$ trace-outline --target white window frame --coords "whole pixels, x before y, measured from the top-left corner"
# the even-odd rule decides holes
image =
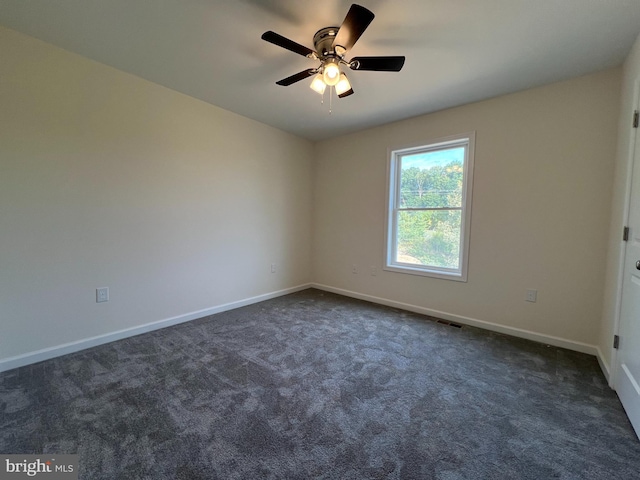
[[[475,131],[467,133],[429,140],[416,145],[388,149],[386,227],[384,260],[383,269],[387,271],[439,278],[463,282],[467,282],[471,216],[475,139]],[[410,264],[395,261],[397,244],[397,224],[398,212],[403,209],[398,208],[399,203],[401,158],[406,155],[446,149],[465,146],[465,155],[464,159],[461,213],[460,252],[459,268],[455,269],[432,266]]]

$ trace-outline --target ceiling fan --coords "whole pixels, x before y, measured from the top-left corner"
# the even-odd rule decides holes
[[[272,31],[265,32],[261,38],[266,41],[311,59],[320,61],[320,66],[308,69],[276,82],[277,85],[288,86],[311,76],[315,76],[310,87],[318,93],[323,94],[327,86],[334,87],[339,98],[344,98],[354,93],[345,73],[341,71],[340,66],[344,65],[353,70],[399,72],[403,67],[405,60],[405,56],[377,56],[355,57],[348,61],[344,58],[350,50],[376,16],[369,10],[357,4],[352,4],[341,26],[337,27],[326,27],[319,30],[313,37],[315,51]]]

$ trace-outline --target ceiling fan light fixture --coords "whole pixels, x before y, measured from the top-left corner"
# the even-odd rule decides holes
[[[323,71],[323,79],[324,83],[330,86],[335,86],[339,82],[341,73],[338,64],[329,60],[324,66]]]
[[[341,73],[339,79],[338,83],[335,86],[336,94],[339,96],[343,94],[351,89],[351,86],[349,81],[344,73]]]
[[[313,79],[310,85],[310,88],[316,92],[322,95],[326,89],[326,85],[323,79],[323,75],[321,74],[317,74]]]
[[[349,60],[346,57],[354,45],[371,23],[375,16],[369,9],[353,3],[341,25],[325,27],[317,31],[313,38],[314,49],[309,48],[272,31],[265,32],[261,38],[268,42],[302,56],[320,62],[316,68],[309,68],[276,82],[279,86],[289,86],[306,78],[313,77],[310,88],[323,96],[328,85],[331,94],[329,98],[330,110],[333,91],[330,87],[335,87],[337,98],[343,98],[355,94],[346,76],[341,70],[340,65],[344,65],[352,70],[399,72],[403,67],[405,60],[405,56],[376,56],[354,57]]]

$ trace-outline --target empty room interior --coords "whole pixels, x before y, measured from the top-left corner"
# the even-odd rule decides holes
[[[76,479],[408,478],[443,479],[640,479],[640,99],[640,3],[636,0],[461,0],[328,2],[245,0],[124,1],[0,1],[0,454],[25,463],[0,462],[0,475],[37,458],[74,455]]]

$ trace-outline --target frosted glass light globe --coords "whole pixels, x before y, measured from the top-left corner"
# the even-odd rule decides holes
[[[324,66],[323,73],[323,79],[326,84],[330,86],[334,86],[339,82],[340,78],[340,70],[337,64],[333,63],[328,63]]]

